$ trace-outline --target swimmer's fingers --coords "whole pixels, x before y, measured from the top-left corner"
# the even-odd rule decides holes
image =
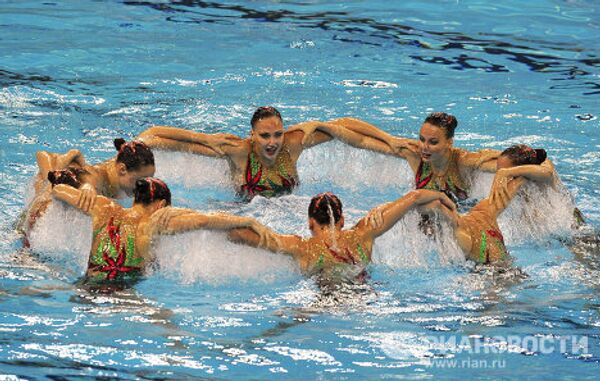
[[[495,206],[504,208],[510,200],[510,196],[508,188],[508,178],[503,176],[498,178],[493,187],[492,193],[490,197],[490,200]]]
[[[311,143],[313,138],[313,134],[318,128],[319,124],[314,122],[306,122],[295,125],[288,130],[290,132],[297,131],[301,131],[305,134],[302,139],[302,145],[306,145]]]
[[[450,198],[445,195],[439,199],[443,206],[447,207],[449,209],[454,212],[457,211],[457,207],[455,202],[453,202]]]
[[[383,213],[383,209],[379,207],[377,207],[372,210],[367,216],[366,220],[367,220],[368,227],[369,226],[374,229],[377,229],[383,226],[384,222]]]
[[[85,212],[89,212],[93,207],[95,203],[96,195],[97,195],[96,191],[92,186],[88,184],[84,184],[80,189],[80,195],[77,206],[80,209]]]
[[[480,154],[476,164],[479,165],[479,166],[488,161],[497,159],[500,155],[500,151],[488,149],[484,149],[479,152],[479,154]]]
[[[405,150],[408,150],[413,152],[417,152],[419,148],[418,147],[418,143],[410,142],[412,141],[407,141],[404,139],[399,139],[393,142],[391,147],[396,153],[400,153]]]

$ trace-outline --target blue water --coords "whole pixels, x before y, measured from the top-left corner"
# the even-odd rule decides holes
[[[159,241],[153,273],[129,291],[108,295],[91,294],[76,285],[85,268],[90,234],[89,220],[76,212],[56,204],[39,224],[31,252],[23,251],[13,225],[25,205],[37,150],[63,151],[78,147],[92,164],[113,156],[112,138],[132,138],[152,124],[168,124],[208,132],[224,131],[246,136],[254,107],[271,104],[279,108],[287,125],[311,119],[325,120],[348,115],[362,118],[396,134],[414,138],[424,117],[433,110],[454,113],[459,121],[455,145],[469,149],[502,148],[518,141],[545,148],[592,230],[600,227],[599,185],[600,5],[597,1],[420,1],[390,2],[380,1],[241,2],[153,1],[2,1],[0,14],[0,379],[292,379],[598,379],[600,356],[600,261],[595,250],[577,257],[562,242],[572,234],[568,222],[569,199],[563,195],[532,192],[529,203],[517,199],[500,221],[515,263],[510,274],[478,272],[462,261],[447,236],[434,242],[419,234],[413,213],[377,242],[368,289],[334,301],[320,295],[312,281],[303,278],[288,258],[226,243],[219,234],[198,232]],[[172,185],[175,204],[203,210],[222,210],[253,216],[281,232],[308,234],[305,210],[311,195],[329,189],[341,195],[350,225],[378,203],[395,199],[411,188],[411,176],[405,162],[329,143],[303,153],[299,166],[303,184],[294,195],[274,200],[257,199],[247,206],[236,202],[222,161],[172,153],[157,152],[158,174]],[[484,196],[490,180],[483,175],[474,192],[475,198]]]

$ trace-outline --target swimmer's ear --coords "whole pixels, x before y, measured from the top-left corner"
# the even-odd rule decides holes
[[[160,209],[166,207],[167,203],[166,204],[166,200],[162,199],[164,200],[160,200],[158,204],[158,208],[156,209]]]
[[[341,216],[339,221],[337,222],[340,224],[340,228],[343,228],[344,226],[344,218],[345,217]]]
[[[123,163],[117,163],[117,171],[118,175],[123,176],[127,174],[127,169],[125,164]]]

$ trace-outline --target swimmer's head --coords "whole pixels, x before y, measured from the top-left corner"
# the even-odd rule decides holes
[[[442,112],[435,112],[428,115],[423,124],[420,130],[419,139],[419,146],[422,160],[426,162],[436,162],[443,159],[447,154],[453,143],[454,132],[458,123],[456,118],[449,114]]]
[[[251,137],[255,154],[259,155],[262,161],[273,162],[279,153],[283,144],[284,136],[284,130],[282,117],[278,110],[273,107],[267,106],[257,108],[253,115],[251,121],[252,128]]]
[[[119,178],[118,186],[122,190],[129,196],[132,196],[136,181],[143,178],[153,176],[155,172],[154,155],[148,146],[142,142],[138,141],[133,141],[127,142],[123,139],[119,138],[114,140],[114,145],[118,152],[116,160],[117,171]]]
[[[48,179],[52,186],[53,187],[59,184],[63,184],[68,185],[75,188],[80,188],[82,184],[82,175],[88,172],[82,169],[73,167],[70,167],[63,170],[59,170],[53,171],[48,172]]]
[[[144,205],[149,205],[157,201],[163,201],[159,206],[167,206],[171,205],[171,193],[167,185],[161,180],[151,177],[147,177],[143,179],[137,180],[135,184],[134,195],[134,204],[140,203]]]
[[[313,230],[313,222],[322,226],[329,225],[335,225],[343,228],[344,220],[342,213],[342,204],[338,197],[332,193],[328,192],[316,195],[312,198],[308,208],[309,224]]]
[[[542,163],[546,160],[547,154],[544,149],[534,149],[524,144],[516,144],[504,150],[497,160],[497,169],[513,167],[515,166],[533,164],[538,165]]]

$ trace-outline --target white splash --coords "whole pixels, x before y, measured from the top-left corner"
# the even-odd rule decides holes
[[[83,275],[86,269],[92,241],[92,227],[91,218],[79,211],[61,202],[53,202],[49,206],[45,214],[37,220],[30,234],[30,242],[32,251],[54,262],[59,262]]]
[[[499,216],[498,223],[508,245],[513,245],[528,242],[542,243],[553,237],[557,238],[568,237],[572,234],[572,227],[575,221],[573,216],[574,206],[571,197],[564,187],[560,186],[555,190],[547,186],[539,186],[533,183],[528,183],[511,202],[505,211]]]
[[[201,281],[217,284],[230,282],[233,278],[244,281],[257,280],[267,283],[272,282],[280,277],[297,273],[297,267],[291,258],[286,256],[235,244],[228,241],[225,233],[221,232],[203,230],[172,236],[162,236],[156,243],[154,251],[159,271],[168,275],[175,275],[176,279],[186,283]]]
[[[347,189],[360,191],[364,188],[385,189],[393,188],[398,192],[401,188],[414,187],[414,174],[405,160],[369,151],[356,149],[338,141],[332,141],[304,151],[298,161],[298,170],[301,183],[330,183],[335,186]]]
[[[168,152],[160,150],[154,150],[156,169],[155,176],[167,182],[179,183],[188,188],[196,187],[200,188],[205,187],[224,187],[231,190],[233,195],[233,187],[228,162],[224,159],[215,158],[188,153]]]
[[[401,219],[387,232],[375,240],[373,252],[373,263],[382,264],[394,268],[412,268],[419,267],[426,268],[437,265],[444,265],[464,263],[465,259],[464,255],[457,245],[451,228],[443,223],[439,224],[435,237],[429,237],[424,234],[419,226],[422,217],[418,211],[414,210],[409,212]]]

